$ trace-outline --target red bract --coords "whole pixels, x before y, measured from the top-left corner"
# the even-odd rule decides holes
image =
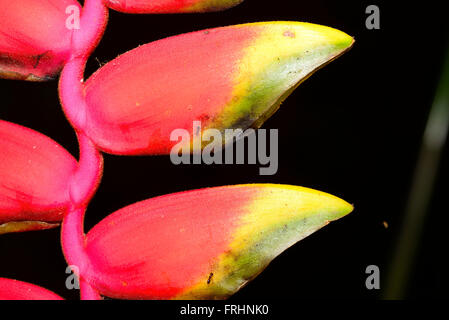
[[[0,278],[0,300],[63,300],[63,298],[52,292],[44,288],[28,283],[16,280],[8,279],[4,278]]]
[[[109,297],[135,299],[222,299],[228,297],[261,272],[271,260],[287,248],[330,222],[344,216],[352,211],[352,206],[339,198],[325,193],[301,187],[282,185],[254,184],[211,188],[167,195],[140,202],[115,212],[96,225],[86,236],[86,252],[91,266],[79,272],[101,293]]]
[[[38,81],[48,80],[56,76],[69,56],[72,30],[68,28],[66,23],[70,16],[65,10],[70,6],[80,9],[79,3],[75,0],[0,0],[0,77],[15,79]]]
[[[112,214],[98,224],[85,236],[82,221],[88,205],[101,180],[103,159],[99,151],[128,155],[169,153],[175,143],[171,136],[175,129],[186,129],[191,136],[200,134],[192,125],[199,120],[203,129],[218,129],[221,135],[227,129],[257,128],[278,109],[279,105],[298,85],[319,68],[348,50],[354,40],[343,32],[323,26],[296,22],[275,22],[247,24],[207,30],[169,38],[145,45],[124,54],[101,68],[85,83],[83,74],[88,59],[103,34],[108,18],[106,5],[115,10],[132,13],[171,13],[216,11],[238,4],[242,0],[85,0],[78,28],[67,21],[81,8],[75,0],[0,0],[0,76],[17,79],[45,80],[55,76],[64,64],[59,84],[60,99],[67,117],[76,130],[81,154],[78,162],[56,142],[32,130],[0,120],[0,233],[49,228],[58,225],[62,218],[61,242],[66,260],[80,278],[81,299],[101,299],[100,294],[116,298],[161,299],[226,299],[256,276],[282,251],[330,222],[346,215],[354,209],[350,204],[334,196],[302,187],[266,184],[219,187],[167,195],[133,204]],[[0,278],[0,299],[61,299],[57,295],[31,284]]]
[[[70,201],[68,189],[68,181],[77,168],[77,162],[68,152],[51,139],[35,131],[15,124],[0,120],[0,233],[50,228],[59,224],[68,208]]]
[[[354,40],[345,33],[328,27],[298,22],[267,22],[226,27],[190,33],[161,40],[139,47],[120,56],[99,69],[86,83],[85,95],[87,104],[86,117],[88,125],[84,130],[97,146],[106,152],[129,155],[144,154],[167,154],[177,142],[170,139],[171,133],[176,129],[185,129],[194,137],[193,121],[200,121],[204,129],[211,128],[221,130],[223,137],[225,129],[236,128],[260,127],[264,121],[276,111],[282,101],[309,75],[350,48]]]
[[[106,4],[109,8],[126,13],[182,13],[197,12],[220,11],[237,5],[244,0],[106,0]]]

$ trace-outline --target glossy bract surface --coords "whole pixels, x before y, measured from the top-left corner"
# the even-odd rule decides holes
[[[33,130],[8,122],[0,120],[0,233],[30,230],[43,229],[58,225],[66,212],[70,202],[68,187],[68,182],[77,166],[77,162],[65,149],[49,138]]]
[[[8,279],[4,278],[0,278],[0,300],[63,300],[63,298],[52,292],[44,288],[28,283],[16,280]]]
[[[352,205],[332,195],[306,188],[284,185],[254,184],[209,188],[167,195],[140,202],[124,208],[110,215],[87,233],[86,250],[91,262],[91,269],[82,275],[104,295],[117,298],[136,299],[222,299],[228,297],[256,276],[278,255],[287,248],[330,222],[352,212]]]
[[[203,129],[217,129],[226,137],[225,129],[243,129],[259,126],[276,111],[282,101],[309,75],[350,48],[353,42],[352,38],[343,32],[327,27],[312,24],[293,22],[271,22],[240,25],[201,31],[168,38],[139,47],[120,56],[99,69],[86,83],[87,116],[89,125],[86,129],[87,134],[101,150],[115,154],[168,154],[177,141],[169,139],[175,129],[186,129],[192,137],[198,134],[193,128],[193,121],[200,121]]]
[[[70,46],[72,31],[69,27],[70,12],[74,12],[78,18],[81,7],[77,1],[73,0],[0,0],[0,77],[13,79],[37,81],[50,80],[57,75],[70,55]],[[67,8],[73,8],[67,12]]]

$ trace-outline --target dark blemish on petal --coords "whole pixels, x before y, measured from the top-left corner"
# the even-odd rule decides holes
[[[212,278],[214,274],[211,272],[208,278],[207,282],[208,286],[211,282]]]
[[[204,34],[208,35],[209,33],[209,31],[204,31]]]
[[[36,61],[35,62],[33,66],[33,68],[36,68],[39,64],[40,60],[44,57],[50,52],[48,51],[47,51],[43,53],[35,56]]]
[[[294,32],[290,30],[286,30],[285,32],[284,30],[283,36],[289,37],[291,38],[295,38],[296,36],[295,32]]]
[[[210,118],[211,117],[207,114],[203,114],[199,117],[199,121],[203,122],[207,122]]]
[[[20,61],[14,59],[7,54],[0,53],[0,63],[1,65],[10,66],[24,66],[24,64]]]

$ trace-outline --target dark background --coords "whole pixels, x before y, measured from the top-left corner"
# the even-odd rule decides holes
[[[219,13],[183,15],[127,15],[111,11],[108,28],[102,41],[90,60],[86,77],[99,67],[98,61],[103,63],[139,45],[168,36],[207,28],[255,21],[288,20],[305,21],[332,26],[354,36],[357,42],[352,50],[317,73],[300,86],[263,127],[279,129],[279,172],[274,176],[259,176],[256,165],[210,166],[173,166],[168,156],[152,157],[122,157],[106,155],[103,181],[87,212],[86,231],[110,213],[126,205],[158,195],[196,188],[234,184],[264,182],[300,185],[332,193],[354,204],[355,212],[305,239],[274,260],[261,275],[235,295],[233,299],[252,298],[279,299],[302,298],[347,298],[374,299],[383,297],[395,243],[400,228],[424,129],[441,71],[448,35],[447,15],[437,2],[375,1],[349,1],[248,0],[232,10]],[[65,289],[66,266],[59,244],[59,229],[45,231],[2,235],[0,239],[0,275],[41,285],[67,298],[78,299],[78,292]],[[414,264],[405,297],[410,298],[448,297],[447,235],[448,211],[445,203],[448,189],[448,149],[446,144],[438,177]],[[73,131],[62,113],[57,96],[57,82],[39,83],[0,80],[1,107],[0,118],[32,128],[52,138],[76,156],[77,144]],[[365,26],[365,8],[371,4],[379,5],[381,13],[381,30],[367,30]],[[365,268],[372,264],[379,266],[381,273],[381,289],[369,291],[365,286]]]

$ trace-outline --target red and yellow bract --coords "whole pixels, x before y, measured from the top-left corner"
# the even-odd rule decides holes
[[[167,195],[133,204],[108,216],[85,235],[83,229],[84,212],[100,181],[103,165],[99,150],[122,155],[167,154],[176,142],[169,139],[174,129],[184,129],[195,135],[192,127],[193,121],[201,121],[203,128],[219,130],[257,128],[278,109],[279,105],[300,83],[325,64],[342,54],[352,46],[354,40],[345,33],[328,27],[298,22],[270,22],[247,24],[199,31],[150,43],[124,54],[101,68],[85,83],[83,75],[87,59],[101,38],[107,21],[107,7],[129,13],[174,13],[216,11],[238,4],[238,0],[85,0],[79,28],[76,32],[67,27],[68,6],[80,7],[76,0],[0,0],[0,77],[27,80],[46,80],[55,76],[65,64],[60,83],[60,98],[67,116],[76,130],[80,147],[80,163],[54,141],[32,130],[0,120],[0,233],[42,229],[56,226],[63,217],[62,244],[66,260],[79,268],[81,297],[85,299],[101,299],[100,295],[129,299],[226,299],[256,276],[282,251],[330,222],[352,212],[352,206],[339,198],[322,192],[296,186],[261,184],[218,187]],[[56,294],[34,285],[0,277],[0,299],[62,299]]]
[[[220,299],[228,297],[261,272],[271,260],[287,248],[330,222],[352,212],[352,205],[332,195],[306,188],[285,185],[253,184],[209,188],[167,195],[136,203],[113,213],[98,224],[87,234],[86,251],[91,266],[80,275],[104,295],[117,298],[138,299]]]
[[[193,121],[201,121],[202,127],[218,129],[224,133],[224,129],[258,127],[276,111],[282,101],[305,79],[312,73],[350,48],[353,43],[353,38],[340,31],[324,26],[295,22],[263,22],[206,30],[168,38],[139,47],[120,56],[99,69],[86,83],[87,121],[86,133],[101,150],[115,154],[133,155],[140,154],[168,154],[176,141],[170,141],[170,134],[176,129],[186,129],[193,135]]]

